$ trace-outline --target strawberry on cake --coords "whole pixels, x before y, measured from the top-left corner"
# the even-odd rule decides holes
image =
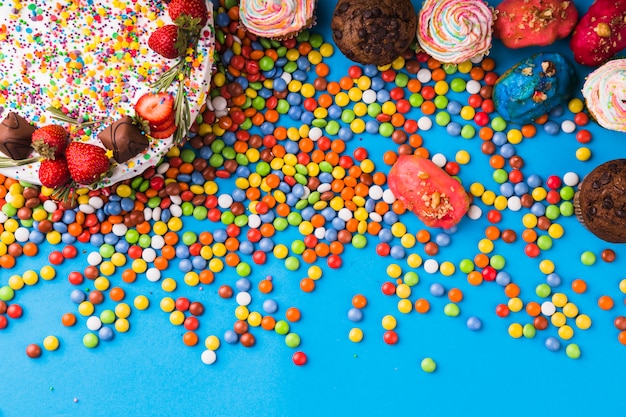
[[[61,186],[84,186],[95,189],[134,177],[157,163],[172,146],[183,143],[192,123],[207,99],[212,71],[214,47],[213,4],[205,0],[173,0],[169,2],[141,0],[63,0],[46,2],[24,1],[0,2],[0,163],[0,174],[35,184],[40,184],[55,188]],[[98,163],[85,165],[80,154],[97,156]],[[69,177],[59,186],[67,171]]]

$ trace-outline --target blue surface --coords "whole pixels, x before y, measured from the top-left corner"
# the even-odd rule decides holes
[[[291,329],[302,337],[300,349],[308,354],[309,363],[299,368],[290,361],[294,350],[285,345],[283,336],[253,328],[257,343],[253,348],[225,344],[222,335],[233,326],[235,301],[216,296],[220,284],[234,285],[239,276],[230,267],[217,276],[214,284],[190,289],[182,281],[182,274],[172,266],[166,275],[177,278],[179,285],[172,297],[185,296],[206,306],[198,333],[202,342],[211,333],[223,339],[214,365],[206,366],[199,360],[204,346],[186,347],[181,340],[184,329],[172,325],[158,303],[165,294],[159,285],[140,277],[134,285],[123,284],[129,305],[137,294],[146,294],[152,303],[147,311],[132,310],[130,331],[89,351],[82,344],[84,317],[73,329],[61,326],[61,315],[77,308],[69,298],[73,288],[66,280],[69,271],[84,269],[90,246],[80,246],[80,257],[59,267],[57,278],[20,291],[14,301],[25,307],[24,316],[0,332],[0,376],[0,416],[95,416],[128,415],[295,416],[350,415],[377,416],[399,414],[433,416],[618,415],[623,406],[626,347],[619,344],[613,318],[626,312],[618,285],[624,274],[626,247],[604,243],[585,230],[573,217],[558,219],[566,235],[535,260],[524,256],[521,238],[523,211],[505,211],[500,228],[518,231],[518,240],[511,245],[497,240],[494,252],[506,257],[506,270],[521,288],[524,302],[538,300],[533,289],[547,278],[539,269],[540,260],[552,259],[563,283],[554,290],[566,293],[594,322],[588,331],[576,330],[572,342],[579,344],[583,355],[577,360],[568,359],[563,348],[553,353],[543,346],[546,338],[557,334],[552,325],[532,339],[514,339],[507,335],[508,324],[530,322],[524,311],[502,319],[495,316],[495,305],[507,302],[502,287],[492,281],[473,288],[459,270],[450,278],[416,269],[421,279],[410,299],[428,298],[433,306],[428,314],[401,314],[397,309],[398,298],[381,294],[388,264],[396,263],[408,272],[405,259],[379,258],[374,251],[378,240],[370,237],[365,250],[346,249],[343,268],[335,272],[323,264],[324,274],[313,293],[302,293],[298,281],[307,274],[305,264],[292,273],[270,255],[265,266],[253,266],[252,308],[261,311],[263,301],[272,297],[278,304],[277,318],[281,318],[288,307],[297,305],[303,316]],[[626,156],[625,136],[588,125],[595,136],[589,146],[594,156],[587,163],[576,160],[575,151],[580,146],[573,134],[550,136],[542,133],[514,147],[525,160],[524,175],[538,174],[542,179],[572,171],[582,176],[604,160]],[[487,157],[480,152],[481,140],[447,136],[441,127],[423,133],[425,145],[432,153],[441,152],[451,161],[458,150],[469,150],[473,159],[458,175],[466,186],[478,181],[498,194],[499,187],[492,179]],[[455,263],[478,254],[477,244],[489,223],[484,215],[476,221],[465,218],[435,259]],[[465,294],[459,318],[447,317],[442,312],[448,298],[429,295],[431,283],[461,288]],[[380,163],[383,150],[396,148],[390,140],[366,134],[352,140],[350,147],[366,146],[379,169],[387,169]],[[538,49],[506,50],[496,41],[492,52],[499,74]],[[33,361],[24,354],[26,346],[52,334],[60,339],[62,347]],[[382,342],[381,318],[389,313],[398,319],[399,344],[390,346]],[[330,42],[329,23],[334,0],[319,0],[317,30]],[[354,323],[347,319],[353,295],[360,293],[368,298],[362,322]],[[15,274],[46,265],[45,253],[55,248],[43,243],[40,257],[32,262],[20,257]],[[331,79],[338,80],[351,64],[337,51],[331,59]],[[255,284],[266,275],[273,275],[274,291],[268,296],[259,293]],[[617,301],[614,310],[604,312],[597,307],[597,298],[606,293]],[[585,278],[589,287],[586,294],[574,294],[569,287],[574,278]],[[355,345],[347,338],[351,327],[362,327],[366,338]],[[431,356],[439,367],[431,375],[420,370],[420,361]],[[212,230],[221,225],[185,221],[185,230]],[[482,318],[483,329],[473,333],[464,324],[470,315]],[[582,251],[593,251],[598,257],[596,265],[584,266],[579,259]],[[618,258],[611,265],[599,259],[602,249],[613,248]],[[401,218],[413,234],[422,227],[409,213]],[[544,49],[572,56],[565,40]],[[298,234],[291,229],[274,240],[288,245]],[[10,274],[0,269],[0,284],[5,285]],[[420,245],[408,250],[428,258]],[[582,81],[589,69],[576,66]],[[591,2],[577,1],[581,13]],[[97,311],[115,306],[109,299]],[[119,273],[110,281],[121,284]]]

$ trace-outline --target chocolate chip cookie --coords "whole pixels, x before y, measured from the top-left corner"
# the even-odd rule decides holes
[[[618,243],[626,243],[626,159],[617,159],[603,163],[590,172],[580,184],[574,199],[575,212],[579,220],[588,230],[601,239],[609,242]]]
[[[335,8],[331,24],[332,34],[334,41],[343,54],[351,60],[363,64],[385,65],[390,63],[407,50],[415,38],[417,27],[417,16],[410,0],[339,0]]]

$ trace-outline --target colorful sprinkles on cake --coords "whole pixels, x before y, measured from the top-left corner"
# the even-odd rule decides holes
[[[317,352],[305,350],[307,334],[299,334],[298,321],[308,313],[295,305],[279,305],[272,295],[273,289],[293,283],[260,273],[266,261],[282,262],[286,271],[300,274],[299,289],[312,294],[327,270],[342,268],[347,245],[388,260],[381,295],[397,298],[397,309],[382,317],[373,331],[363,320],[370,304],[381,302],[356,284],[353,299],[340,301],[347,306],[346,338],[353,343],[402,343],[402,322],[411,320],[411,314],[429,315],[431,320],[463,320],[468,330],[478,331],[494,320],[508,320],[507,333],[514,338],[540,338],[547,349],[578,359],[584,349],[584,338],[576,336],[591,327],[595,311],[580,311],[573,300],[586,292],[586,279],[559,275],[558,264],[546,257],[566,232],[560,220],[573,215],[573,191],[580,179],[576,172],[552,173],[544,178],[528,171],[515,146],[534,137],[539,129],[587,144],[592,135],[582,128],[589,122],[579,97],[527,125],[509,125],[495,113],[491,95],[499,70],[493,57],[447,65],[413,49],[386,67],[352,65],[345,74],[331,70],[324,61],[335,49],[317,33],[304,31],[295,38],[279,42],[256,37],[238,24],[238,3],[225,0],[216,8],[216,46],[220,59],[209,96],[194,121],[187,146],[171,148],[159,164],[130,179],[100,190],[80,190],[75,208],[51,200],[49,190],[0,175],[0,269],[10,271],[0,279],[0,330],[21,320],[23,309],[19,295],[42,280],[67,279],[76,310],[63,315],[61,325],[76,328],[76,341],[48,334],[24,347],[32,359],[54,350],[62,343],[83,343],[89,350],[131,331],[137,311],[160,309],[172,325],[183,328],[181,343],[198,351],[202,364],[214,364],[223,343],[253,348],[259,331],[275,332],[293,352],[287,356],[299,367]],[[108,38],[97,31],[111,11],[102,8],[85,14],[91,26],[82,34],[98,41],[78,51],[70,35],[60,38],[66,52],[54,64],[33,53],[24,66],[66,81],[68,91],[39,87],[33,98],[43,108],[52,97],[73,116],[78,97],[92,98],[89,114],[104,115],[114,102],[130,100],[132,85],[149,83],[156,71],[148,62],[137,69],[137,79],[126,79],[126,68],[145,53],[135,35],[146,26],[134,19],[138,10],[123,2],[114,2],[111,7],[121,10],[119,36]],[[446,230],[421,227],[387,187],[387,173],[400,154],[430,158],[440,168],[463,182],[473,161],[486,159],[493,177],[463,184],[474,199],[463,223]],[[212,287],[221,299],[230,300],[235,319],[229,329],[203,326],[204,307],[192,294]],[[506,245],[516,245],[537,268],[525,273],[542,279],[532,295],[522,291],[520,272],[507,270],[509,261],[498,252]],[[479,285],[500,285],[503,297],[493,301],[493,317],[479,317],[464,308],[464,301]],[[64,28],[86,12],[76,3],[68,3],[50,17],[28,4],[29,18]],[[480,225],[483,235],[463,234],[465,257],[456,260],[447,248],[460,240],[463,227],[473,220]],[[161,298],[156,307],[145,294],[134,294],[132,283],[147,278]],[[626,290],[624,279],[613,293],[597,297],[599,310],[609,311]],[[359,136],[366,133],[379,136],[389,150],[372,156]],[[615,260],[615,252],[610,248],[600,254],[581,250],[581,265],[592,266],[596,256],[608,263]],[[2,82],[3,109],[20,109],[20,103],[5,100],[8,85],[32,87],[27,78]],[[424,372],[432,374],[445,359],[424,357],[419,364]],[[22,32],[25,23],[15,15],[9,27],[2,26],[1,36]],[[615,316],[619,342],[626,345],[626,318]],[[45,242],[57,247],[42,265],[37,245]],[[437,140],[455,141],[455,153],[438,152]],[[58,277],[55,267],[72,258],[72,273]],[[287,244],[278,237],[291,230],[298,236]],[[27,33],[28,42],[45,42],[39,33]],[[146,13],[156,20],[163,11],[156,6]],[[90,79],[93,65],[105,78]],[[506,219],[514,219],[515,228],[500,227]],[[587,149],[570,157],[588,160]],[[442,127],[448,135],[442,139],[432,133]],[[16,49],[23,40],[14,39],[10,43]],[[234,271],[236,282],[224,279]],[[379,342],[368,334],[383,334]]]

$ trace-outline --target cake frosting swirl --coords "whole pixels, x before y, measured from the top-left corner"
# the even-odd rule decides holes
[[[306,28],[312,24],[314,16],[315,0],[241,0],[239,5],[240,17],[241,22],[249,32],[261,37],[279,39],[294,36],[300,31]]]
[[[0,2],[0,121],[12,113],[18,114],[37,127],[54,123],[61,124],[71,132],[71,139],[103,146],[97,135],[108,126],[124,116],[134,116],[134,104],[144,93],[153,92],[151,86],[167,69],[176,64],[176,60],[166,59],[149,48],[147,42],[150,35],[157,27],[172,23],[166,11],[166,2],[143,0],[64,0],[49,2],[23,0]],[[209,20],[200,33],[197,50],[187,58],[192,69],[184,82],[192,121],[206,101],[211,79],[215,43],[212,3],[208,3]],[[99,188],[136,176],[157,163],[174,144],[173,136],[162,140],[150,138],[148,147],[122,163],[113,163],[110,174],[92,187]],[[39,163],[0,169],[0,174],[35,184],[40,184],[37,174]],[[54,120],[50,107],[58,108],[69,117],[80,120],[103,120],[103,122],[80,128],[71,126]],[[175,95],[178,84],[173,84],[168,91]]]
[[[588,109],[597,122],[604,128],[617,131],[626,131],[626,59],[615,59],[604,64],[589,74],[583,86],[582,92]]]
[[[458,64],[476,57],[481,57],[489,52],[492,40],[492,29],[494,18],[492,9],[483,0],[426,0],[418,16],[418,24],[417,37],[420,47],[431,56],[443,63]]]

